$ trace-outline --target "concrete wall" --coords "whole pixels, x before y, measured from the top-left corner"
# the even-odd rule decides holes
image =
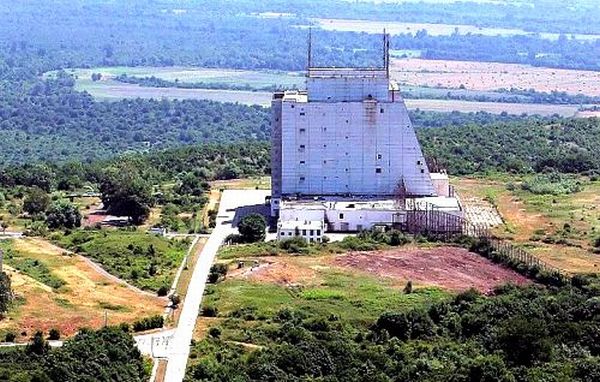
[[[349,209],[334,209],[326,211],[328,227],[328,231],[351,231],[370,230],[374,225],[381,224],[386,224],[401,223],[405,221],[405,212],[397,210],[365,210],[359,209],[355,210]]]
[[[377,196],[396,194],[400,180],[404,179],[407,191],[414,195],[434,195],[435,193],[421,149],[403,102],[379,102],[371,99],[360,102],[282,102],[281,107],[281,194],[326,195],[342,195],[347,194]]]

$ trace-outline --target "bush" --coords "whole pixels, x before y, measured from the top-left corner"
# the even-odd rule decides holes
[[[201,312],[202,316],[207,317],[216,317],[218,314],[218,308],[214,306],[206,306],[204,307],[203,307]]]
[[[159,315],[154,315],[156,316],[147,317],[137,321],[133,323],[133,331],[136,332],[142,331],[159,328],[162,328],[164,324],[164,320],[163,316]]]
[[[158,289],[157,294],[159,297],[163,297],[167,295],[170,289],[166,286],[164,285]]]
[[[50,328],[48,339],[51,340],[59,340],[61,336],[59,329],[53,328],[51,330]]]
[[[53,229],[60,228],[65,228],[70,229],[78,227],[81,225],[81,215],[77,207],[71,203],[65,202],[56,202],[51,205],[47,212],[46,222],[49,228]]]
[[[5,342],[14,342],[16,338],[16,334],[12,332],[7,332],[5,335]]]
[[[219,281],[220,278],[226,276],[228,270],[228,266],[226,264],[218,263],[220,264],[216,264],[212,265],[208,278],[208,282],[213,284]]]
[[[211,327],[208,332],[209,336],[215,338],[220,338],[221,334],[221,329],[217,327]]]

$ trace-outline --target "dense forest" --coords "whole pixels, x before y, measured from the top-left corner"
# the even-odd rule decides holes
[[[85,329],[71,339],[67,340],[61,348],[51,350],[42,332],[38,332],[33,336],[29,345],[24,348],[5,348],[0,351],[0,380],[8,382],[68,382],[91,381],[116,381],[139,382],[147,380],[149,373],[131,335],[126,332],[127,328],[108,327],[95,331]]]
[[[567,119],[548,122],[530,120],[525,122],[492,123],[485,126],[466,123],[459,128],[451,127],[418,130],[419,137],[427,156],[435,159],[451,173],[456,175],[488,172],[492,171],[516,173],[554,171],[569,173],[579,173],[598,174],[600,170],[600,153],[596,148],[600,143],[600,121],[596,119],[584,120]]]

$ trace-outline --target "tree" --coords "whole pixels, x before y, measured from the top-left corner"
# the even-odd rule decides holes
[[[11,302],[13,298],[13,294],[10,277],[4,272],[0,272],[0,316],[7,312]]]
[[[118,168],[114,167],[110,168],[105,174],[100,184],[100,190],[102,194],[102,200],[105,207],[110,214],[121,216],[129,216],[134,224],[141,224],[148,215],[150,210],[151,200],[151,187],[149,183],[141,177],[138,171],[131,167],[125,165]]]
[[[26,349],[27,353],[31,354],[40,355],[44,355],[48,353],[49,349],[49,344],[45,339],[42,331],[37,331],[31,339],[30,343],[28,344]]]
[[[238,229],[243,241],[248,243],[261,241],[265,239],[266,235],[266,223],[265,219],[262,215],[258,214],[250,214],[241,219],[238,225]]]
[[[50,197],[45,191],[38,187],[32,187],[25,196],[23,204],[23,209],[31,215],[36,215],[45,212],[49,205],[51,201]]]
[[[63,228],[72,229],[81,225],[81,215],[77,207],[71,203],[62,201],[60,201],[51,205],[47,212],[46,221],[48,227],[52,229]]]

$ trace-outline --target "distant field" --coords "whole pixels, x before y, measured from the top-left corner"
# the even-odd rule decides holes
[[[97,83],[91,80],[92,74],[97,73],[102,74],[103,81],[108,81],[117,76],[125,74],[129,76],[142,77],[149,77],[153,76],[168,81],[186,83],[213,83],[243,85],[247,85],[254,88],[276,85],[288,87],[304,87],[304,76],[299,73],[294,72],[258,71],[223,69],[188,67],[101,67],[89,69],[68,69],[67,72],[76,76],[78,85],[80,88],[92,87]],[[52,76],[56,72],[48,72],[46,76]]]
[[[454,88],[453,93],[476,94],[492,97],[500,94],[491,92],[501,87],[545,90],[564,90],[570,93],[600,94],[600,73],[593,72],[537,68],[524,65],[423,60],[412,58],[408,59],[393,59],[392,64],[392,77],[403,85],[402,89],[425,96],[438,97],[448,92],[448,88]],[[147,87],[115,81],[114,77],[121,74],[142,77],[154,76],[165,80],[192,83],[215,83],[245,85],[256,89],[272,85],[304,88],[304,77],[298,72],[279,72],[177,67],[107,67],[101,68],[66,70],[76,77],[76,89],[88,92],[97,99],[110,101],[134,98],[198,99],[269,106],[273,94],[263,91],[208,89],[163,88]],[[471,112],[484,111],[492,113],[529,114],[573,116],[577,113],[578,105],[548,105],[425,99],[406,99],[407,106],[411,109],[446,112],[455,111]],[[91,73],[102,73],[102,80],[91,81]],[[51,77],[56,72],[49,72],[44,76]],[[413,56],[416,52],[403,52]],[[466,89],[458,89],[462,84]],[[441,86],[445,89],[434,89]]]
[[[537,91],[549,92],[554,91],[564,91],[570,94],[583,94],[591,96],[600,96],[600,72],[576,70],[543,68],[526,65],[514,64],[456,61],[428,60],[413,58],[406,59],[391,59],[391,65],[392,77],[400,83],[421,86],[452,88],[459,88],[462,84],[466,89],[488,91],[503,88],[533,89]]]
[[[414,35],[421,30],[426,30],[429,35],[436,36],[446,36],[451,35],[457,31],[460,35],[469,34],[474,34],[490,36],[505,36],[526,35],[533,34],[522,29],[483,27],[472,25],[446,24],[418,23],[379,21],[371,20],[341,19],[329,19],[317,18],[312,20],[322,29],[334,31],[347,31],[371,33],[373,34],[380,33],[385,29],[389,33],[393,35],[410,33]],[[600,38],[600,35],[574,34],[567,35],[582,40],[594,40]],[[551,40],[557,40],[561,34],[557,33],[539,33],[540,37]]]

